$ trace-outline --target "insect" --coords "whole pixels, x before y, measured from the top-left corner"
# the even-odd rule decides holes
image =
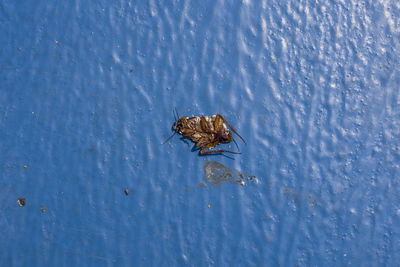
[[[203,155],[208,154],[223,153],[242,154],[239,152],[234,152],[222,149],[216,150],[209,150],[222,143],[229,143],[234,141],[231,130],[230,132],[227,126],[246,144],[245,140],[239,135],[223,116],[219,114],[210,116],[194,117],[182,117],[180,118],[175,108],[177,118],[173,126],[173,130],[177,133],[181,134],[183,137],[192,140],[197,148],[201,148],[200,153]]]

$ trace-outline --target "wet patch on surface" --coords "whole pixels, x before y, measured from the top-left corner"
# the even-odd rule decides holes
[[[246,180],[249,181],[255,181],[255,176],[251,175],[247,175],[242,173],[237,170],[231,169],[222,164],[218,162],[213,161],[209,161],[204,164],[204,180],[216,187],[220,186],[222,184],[229,183],[233,183],[238,184],[243,186],[246,184]],[[202,181],[197,188],[205,188],[207,187]]]

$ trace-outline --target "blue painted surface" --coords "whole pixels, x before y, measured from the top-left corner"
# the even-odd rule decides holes
[[[126,1],[99,1],[90,4],[84,1],[0,2],[0,266],[6,266],[296,266],[396,266],[400,261],[400,189],[399,180],[400,158],[400,19],[400,7],[396,1],[274,1],[171,1],[167,3]],[[223,114],[247,141],[248,145],[238,142],[242,155],[201,157],[190,149],[194,146],[175,137],[168,144],[160,145],[171,133],[174,106],[183,115],[202,115]],[[224,184],[219,187],[197,188],[204,178],[203,165],[211,160],[257,177],[258,182],[245,185]],[[20,197],[26,198],[26,207],[19,207],[15,200]],[[124,189],[129,189],[132,193],[126,197]]]

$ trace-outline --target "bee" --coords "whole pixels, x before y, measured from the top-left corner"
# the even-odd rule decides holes
[[[239,152],[235,152],[222,149],[216,150],[209,150],[222,143],[229,143],[235,140],[232,135],[232,132],[236,134],[246,144],[245,140],[238,134],[222,115],[218,114],[210,116],[182,117],[180,119],[176,109],[177,118],[172,128],[177,133],[181,134],[185,138],[192,140],[195,144],[195,148],[201,148],[200,153],[201,155],[210,154],[223,153],[242,154]],[[172,135],[168,140],[174,136]],[[231,131],[227,128],[231,128]]]

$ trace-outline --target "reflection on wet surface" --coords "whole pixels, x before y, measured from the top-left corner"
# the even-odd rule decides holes
[[[218,162],[213,161],[209,161],[204,163],[204,178],[205,182],[201,182],[197,187],[197,189],[201,189],[208,188],[207,183],[211,183],[214,187],[218,187],[222,184],[229,183],[233,183],[245,186],[247,182],[252,182],[258,184],[260,183],[256,176],[250,175],[245,174],[237,170],[229,168],[222,164]],[[267,182],[269,187],[276,188],[272,190],[281,192],[282,194],[286,196],[288,202],[293,202],[294,206],[302,205],[306,205],[307,208],[314,210],[318,206],[323,206],[324,201],[311,193],[306,193],[298,192],[293,189],[289,187],[286,187],[274,185],[274,186],[269,182]]]
[[[204,172],[205,176],[204,179],[209,183],[217,187],[220,185],[228,182],[242,185],[243,187],[246,183],[246,180],[251,181],[255,178],[255,176],[249,175],[244,174],[236,170],[229,168],[222,164],[218,162],[213,161],[205,162],[204,168]],[[198,188],[206,187],[204,183],[201,183]]]

